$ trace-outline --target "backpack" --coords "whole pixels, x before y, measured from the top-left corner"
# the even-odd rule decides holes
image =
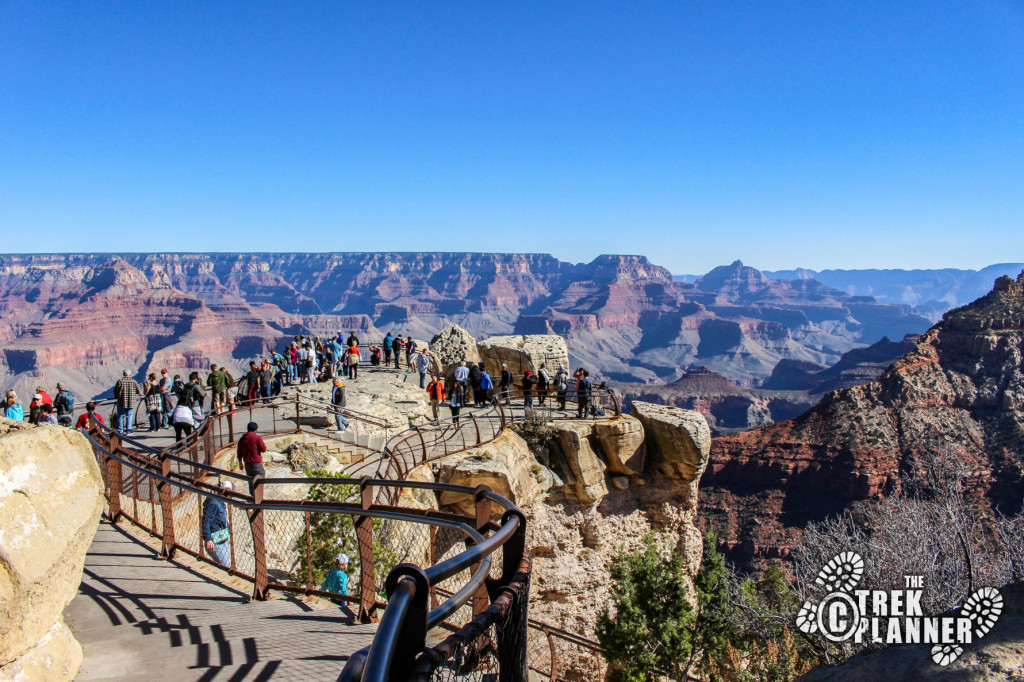
[[[561,373],[556,377],[555,382],[555,387],[557,391],[566,391],[568,387],[567,375],[565,373]]]
[[[64,390],[59,392],[55,398],[54,406],[59,416],[60,415],[71,414],[74,409],[74,396],[68,391]]]

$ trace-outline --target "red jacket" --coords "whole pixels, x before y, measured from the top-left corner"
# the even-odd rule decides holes
[[[248,463],[263,463],[262,454],[268,450],[261,436],[253,431],[247,431],[238,442],[237,451],[239,459]]]
[[[444,382],[435,380],[428,384],[427,389],[428,395],[431,400],[436,400],[439,402],[443,402],[445,398]]]
[[[89,428],[89,413],[83,413],[78,419],[75,429]],[[93,414],[99,423],[104,424],[105,423],[101,415],[98,412]]]

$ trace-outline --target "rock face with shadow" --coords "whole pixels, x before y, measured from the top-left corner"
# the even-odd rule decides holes
[[[63,621],[62,611],[76,594],[81,579],[85,555],[92,541],[103,506],[103,485],[96,459],[86,439],[77,431],[52,425],[26,428],[19,423],[0,418],[0,679],[53,681],[73,679],[83,659],[82,649]]]

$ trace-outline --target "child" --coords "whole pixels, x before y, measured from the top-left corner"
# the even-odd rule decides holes
[[[348,595],[348,567],[349,559],[348,555],[344,553],[337,554],[337,567],[329,571],[321,587],[322,591]]]

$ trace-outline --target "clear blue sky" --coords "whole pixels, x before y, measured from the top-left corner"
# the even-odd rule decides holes
[[[1024,2],[1012,2],[471,2],[61,2],[0,0],[0,251],[369,250],[541,251],[578,262],[602,253],[640,253],[678,273],[698,273],[738,258],[758,267],[974,267],[1024,258]]]

